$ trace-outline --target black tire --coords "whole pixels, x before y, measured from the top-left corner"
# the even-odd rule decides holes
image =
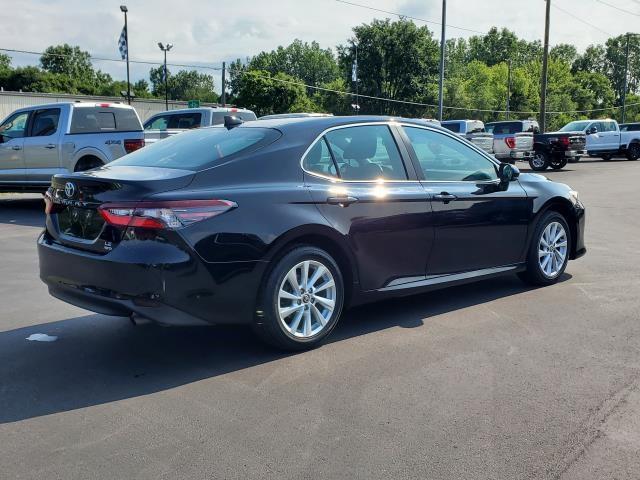
[[[74,169],[75,172],[81,172],[89,170],[100,167],[104,165],[102,161],[98,158],[94,156],[85,156],[78,160]]]
[[[612,155],[610,154],[602,154],[600,155],[603,161],[608,161],[612,159]]]
[[[536,151],[533,156],[529,160],[529,164],[532,170],[537,171],[543,171],[547,169],[550,163],[549,155],[545,152],[541,151]]]
[[[298,246],[279,259],[268,275],[262,289],[257,309],[259,313],[254,324],[254,330],[263,341],[282,350],[293,351],[307,350],[318,346],[331,332],[338,322],[344,303],[344,286],[342,274],[335,260],[324,250],[310,246]],[[298,303],[303,309],[303,317],[298,322],[305,322],[307,310],[311,319],[319,330],[316,334],[306,336],[297,336],[285,327],[286,319],[281,321],[279,309],[290,305],[282,305],[283,300],[279,297],[281,286],[287,285],[285,278],[296,266],[305,261],[317,262],[329,270],[335,285],[334,307],[326,324],[321,328],[312,311],[315,305],[322,305],[307,297],[304,304]],[[290,306],[295,306],[292,299]],[[297,333],[304,335],[304,331]],[[294,318],[291,323],[296,323]]]
[[[563,157],[554,157],[550,162],[550,167],[555,170],[559,170],[563,168],[567,165],[568,161],[567,158]]]
[[[571,238],[571,232],[563,215],[554,211],[549,211],[542,215],[536,224],[527,256],[526,261],[526,270],[517,274],[524,282],[532,285],[543,286],[555,284],[565,271],[570,254]],[[566,238],[566,253],[561,267],[551,276],[547,275],[542,269],[539,259],[539,250],[542,234],[549,225],[555,222],[561,224],[564,230]]]
[[[628,146],[628,148],[626,154],[627,159],[633,161],[638,160],[639,157],[640,159],[640,143],[633,143]]]
[[[568,163],[578,163],[580,161],[581,157],[577,156],[578,157],[571,157],[568,159]]]

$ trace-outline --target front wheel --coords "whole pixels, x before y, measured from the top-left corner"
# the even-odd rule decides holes
[[[542,171],[546,170],[549,165],[550,161],[549,156],[547,153],[540,151],[536,151],[529,161],[530,166],[532,170],[537,171]]]
[[[550,164],[551,168],[555,170],[559,170],[563,168],[567,165],[568,160],[564,157],[559,157],[559,156],[551,159]]]
[[[627,154],[626,155],[628,160],[632,160],[633,161],[638,160],[639,157],[640,159],[640,144],[636,143],[631,143],[633,144],[630,144],[627,150]]]
[[[612,159],[612,155],[610,154],[602,154],[601,156],[602,160],[607,161],[611,160]]]
[[[296,248],[280,259],[268,276],[259,302],[258,317],[254,327],[259,336],[269,344],[285,350],[303,350],[315,347],[330,333],[337,323],[342,310],[344,299],[344,290],[343,279],[338,265],[328,253],[318,248],[306,246]]]
[[[551,211],[543,215],[537,223],[527,255],[526,270],[519,274],[520,278],[527,283],[535,285],[550,285],[556,283],[566,268],[569,257],[571,241],[569,227],[564,217],[559,212]]]

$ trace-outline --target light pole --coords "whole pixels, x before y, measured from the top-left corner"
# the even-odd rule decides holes
[[[164,69],[163,74],[164,78],[165,96],[165,107],[168,111],[168,85],[167,78],[168,80],[167,63],[167,52],[174,46],[170,43],[166,44],[166,47],[162,42],[158,42],[158,46],[164,53]]]
[[[124,30],[125,34],[126,54],[126,63],[127,85],[127,100],[128,104],[131,104],[130,76],[129,55],[128,30],[127,15],[128,9],[126,5],[121,5],[120,9],[124,14]]]
[[[544,47],[540,96],[540,111],[539,126],[542,133],[546,132],[546,109],[547,101],[546,97],[547,93],[548,71],[549,40],[550,16],[550,12],[551,0],[546,0],[545,21]]]
[[[508,76],[507,89],[506,110],[506,120],[510,120],[510,108],[511,86],[511,74],[512,64],[510,58],[508,61]]]
[[[445,66],[446,28],[446,0],[442,0],[442,17],[441,34],[440,57],[440,65],[439,88],[438,120],[441,121],[443,120],[443,95],[444,73]]]

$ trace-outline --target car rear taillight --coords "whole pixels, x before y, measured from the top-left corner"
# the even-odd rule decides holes
[[[113,204],[104,204],[98,208],[100,214],[108,224],[115,226],[160,229],[175,229],[185,227],[199,221],[214,217],[236,207],[236,203],[226,200],[181,200],[177,201],[123,203]]]
[[[508,148],[510,149],[514,149],[516,146],[516,141],[515,137],[506,137],[505,140],[505,142]]]
[[[126,152],[127,153],[131,153],[144,147],[145,143],[144,139],[125,139],[124,142],[124,148]]]
[[[558,138],[558,143],[564,147],[569,147],[570,143],[570,141],[569,137],[565,137],[567,136]]]

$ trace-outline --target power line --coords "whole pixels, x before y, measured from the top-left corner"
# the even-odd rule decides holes
[[[564,13],[570,16],[576,20],[597,30],[605,34],[610,37],[614,37],[616,36],[612,34],[589,22],[578,17],[572,12],[570,12],[560,7],[555,4],[552,4],[552,7],[563,12]]]
[[[38,52],[34,51],[0,48],[0,51],[12,53],[17,53],[44,56],[63,57],[63,58],[72,56],[71,55],[58,53]],[[166,63],[170,66],[210,70],[219,71],[223,67],[202,65],[196,65],[173,63]],[[90,55],[89,59],[96,61],[104,61],[120,63],[125,63],[125,60],[113,58],[99,57]],[[130,60],[131,63],[151,65],[159,65],[163,62],[158,62],[142,60]]]
[[[337,2],[366,9],[383,13],[397,16],[401,18],[406,18],[422,22],[436,25],[440,26],[443,24],[440,22],[434,21],[408,15],[396,12],[381,9],[357,3],[344,0],[334,0]],[[460,27],[448,24],[446,24],[447,27],[455,29],[484,35],[487,32],[484,32],[464,27]]]
[[[640,14],[624,9],[614,5],[608,3],[602,0],[596,0],[597,2],[624,13],[640,17]]]

